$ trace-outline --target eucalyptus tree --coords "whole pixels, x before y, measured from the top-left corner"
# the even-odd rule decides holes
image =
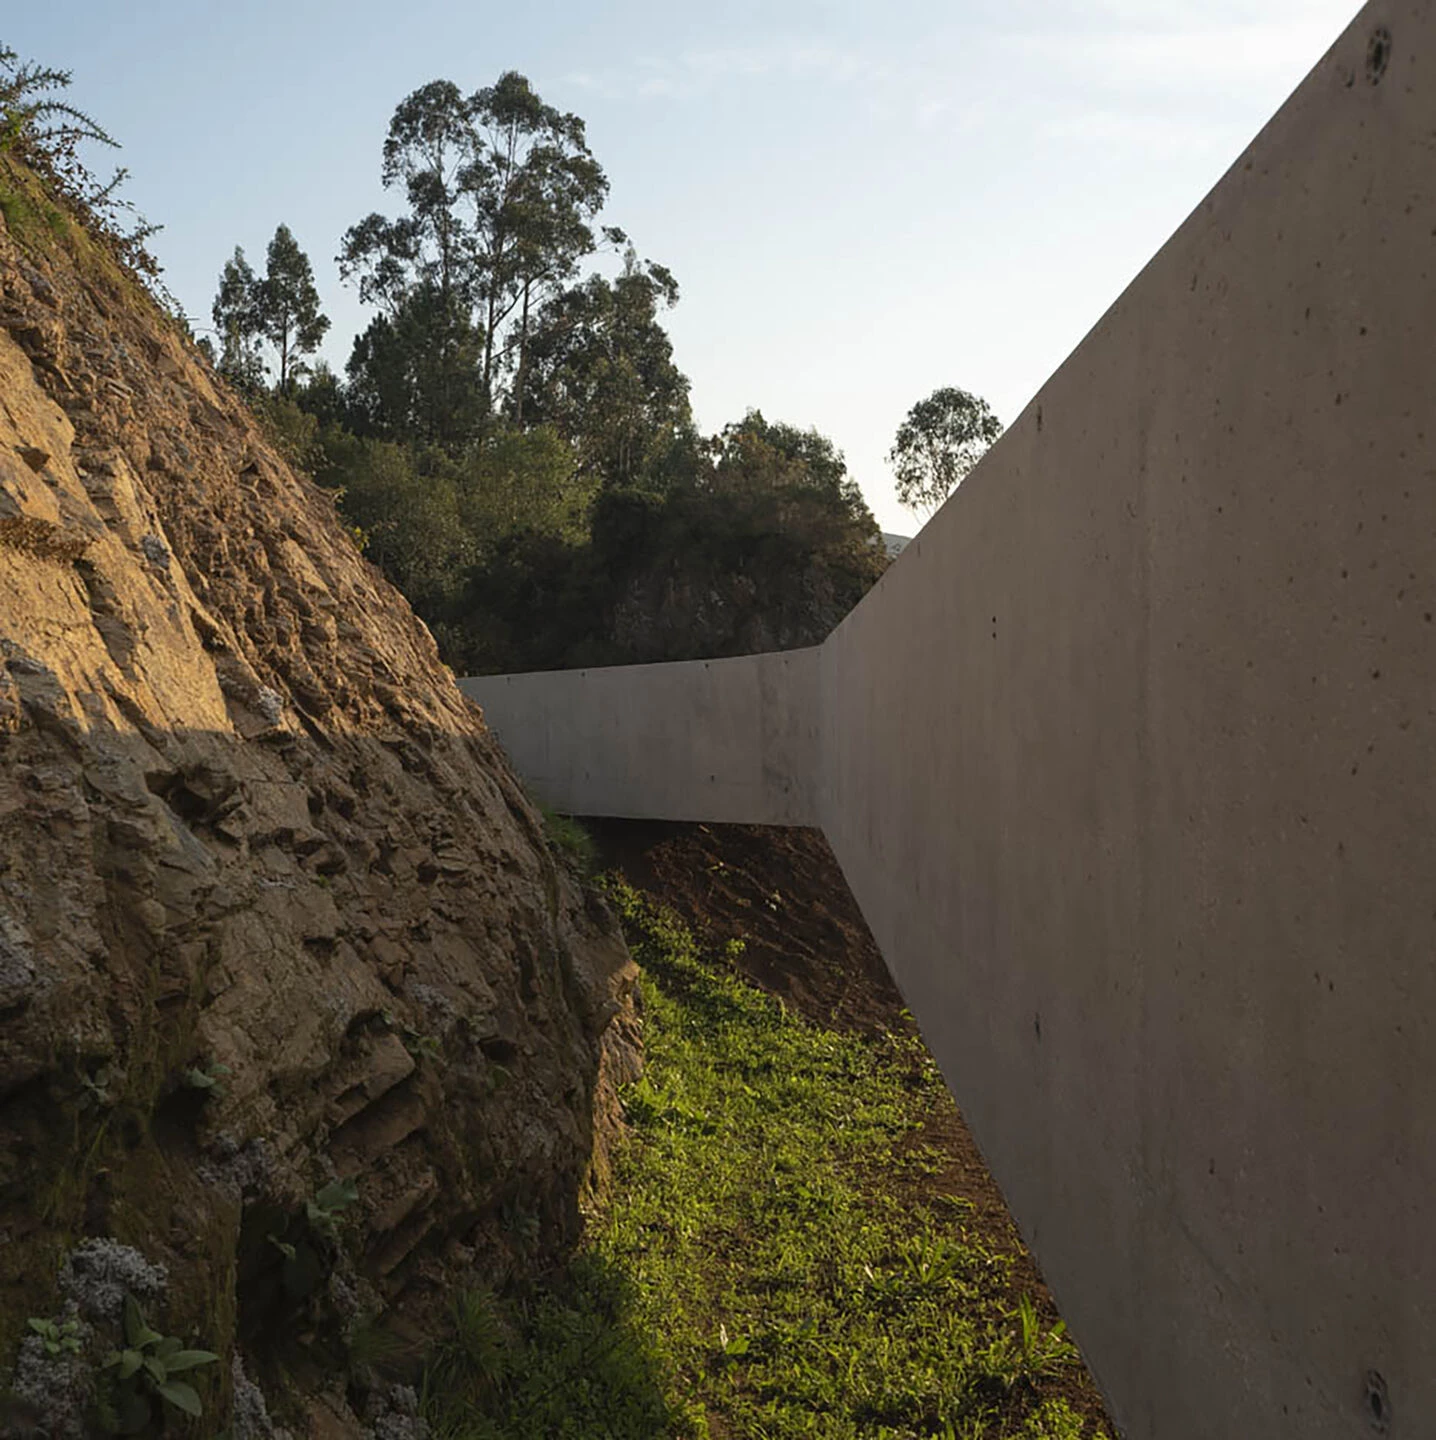
[[[696,452],[697,439],[689,403],[689,381],[673,360],[671,342],[659,319],[659,311],[678,303],[678,284],[669,270],[651,261],[640,261],[630,244],[621,274],[610,280],[596,273],[580,284],[553,293],[536,315],[530,343],[531,361],[516,383],[516,412],[553,425],[575,446],[583,471],[612,486],[650,480],[675,450]]]
[[[279,359],[279,390],[287,394],[293,380],[305,367],[296,357],[315,352],[330,327],[330,321],[322,312],[309,258],[299,246],[288,226],[280,223],[268,247],[265,278],[254,287],[254,301],[258,331],[277,348]]]
[[[574,275],[580,260],[596,248],[591,223],[607,199],[609,182],[588,148],[583,120],[544,104],[524,76],[509,70],[493,85],[477,92],[472,103],[484,138],[470,180],[474,199],[484,302],[485,344],[483,390],[487,405],[492,405],[496,341],[501,328],[518,308],[518,391],[521,397],[531,307]],[[602,232],[611,243],[623,243],[623,233],[611,227]]]
[[[315,352],[331,322],[321,312],[310,261],[298,245],[288,226],[280,223],[268,247],[265,277],[258,279],[239,246],[224,265],[211,314],[221,339],[220,370],[244,386],[259,387],[265,383],[265,367],[260,348],[261,342],[270,341],[278,353],[278,390],[289,394],[293,381],[306,368],[296,357]]]
[[[373,213],[346,232],[339,258],[341,276],[358,283],[361,300],[381,307],[393,335],[371,336],[371,343],[350,362],[351,379],[362,386],[364,366],[399,333],[423,334],[439,359],[428,379],[440,392],[411,408],[440,418],[431,438],[452,447],[470,439],[468,389],[476,384],[480,422],[493,412],[501,373],[515,349],[521,373],[526,359],[529,316],[534,306],[573,275],[581,258],[596,248],[591,222],[607,198],[608,182],[587,147],[583,120],[544,104],[523,76],[510,70],[494,85],[465,96],[451,81],[435,80],[412,93],[396,108],[383,149],[382,181],[402,193],[407,209],[395,219]],[[478,350],[477,378],[470,373],[475,346]]]
[[[213,322],[220,339],[218,369],[225,375],[242,386],[259,387],[264,383],[264,367],[258,346],[262,331],[257,300],[258,281],[241,247],[236,246],[232,256],[224,263],[211,312]]]
[[[905,508],[929,514],[937,509],[1003,432],[1003,426],[986,401],[956,387],[942,387],[912,407],[898,429],[888,460],[895,472],[897,498]]]
[[[394,220],[373,212],[345,233],[338,262],[342,279],[357,282],[361,301],[382,311],[357,340],[347,368],[360,410],[375,433],[454,446],[465,438],[476,337],[472,317],[478,293],[472,234],[465,217],[467,179],[476,160],[477,140],[473,105],[451,81],[433,81],[410,94],[395,109],[383,148],[381,177],[384,188],[401,190],[408,209]]]

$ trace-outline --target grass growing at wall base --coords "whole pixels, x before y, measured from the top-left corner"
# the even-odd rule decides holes
[[[590,1223],[583,1249],[566,1272],[520,1296],[471,1295],[461,1300],[451,1337],[430,1365],[424,1405],[438,1440],[655,1440],[659,1437],[805,1437],[1096,1440],[1065,1401],[1040,1396],[1041,1381],[1076,1364],[1075,1348],[1025,1303],[1011,1306],[1007,1260],[965,1236],[963,1204],[936,1195],[930,1205],[893,1199],[883,1182],[925,1158],[897,1146],[942,1081],[920,1042],[895,1036],[877,1044],[810,1025],[729,972],[720,956],[704,955],[684,926],[625,886],[610,888],[643,973],[647,1073],[623,1098],[632,1133],[619,1152],[612,1200]]]

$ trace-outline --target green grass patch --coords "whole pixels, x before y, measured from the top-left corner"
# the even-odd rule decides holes
[[[550,845],[570,860],[584,877],[592,874],[597,862],[597,850],[594,840],[585,827],[571,816],[563,815],[546,806],[540,805],[544,822],[546,837]]]
[[[1010,1288],[1010,1258],[965,1235],[963,1205],[934,1192],[931,1204],[895,1199],[885,1181],[922,1172],[928,1157],[899,1144],[941,1094],[941,1078],[919,1040],[892,1035],[878,1043],[812,1026],[736,976],[721,955],[705,954],[682,923],[621,883],[610,888],[642,972],[647,1073],[623,1096],[631,1133],[618,1152],[612,1199],[590,1222],[582,1251],[564,1273],[522,1295],[471,1297],[429,1370],[425,1409],[440,1440],[653,1440],[662,1437],[855,1440],[919,1437],[1096,1440],[1097,1432],[1046,1384],[1079,1365],[1076,1348]]]
[[[11,235],[19,242],[42,248],[45,234],[64,239],[68,228],[62,214],[52,206],[37,200],[18,186],[8,186],[0,178],[0,212]]]
[[[8,229],[14,230],[23,224],[28,217],[28,208],[23,196],[18,192],[7,187],[0,181],[0,215],[4,220]]]
[[[11,157],[0,152],[0,213],[11,236],[23,246],[40,253],[49,250],[52,240],[65,240],[71,235],[72,227],[64,212],[53,203],[36,177]]]

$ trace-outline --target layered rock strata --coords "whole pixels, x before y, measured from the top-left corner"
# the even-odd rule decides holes
[[[615,1079],[633,1069],[632,965],[611,914],[550,851],[541,823],[476,709],[458,693],[424,625],[357,550],[327,494],[290,469],[176,326],[82,234],[23,243],[0,226],[0,1350],[6,1365],[28,1318],[56,1306],[61,1263],[85,1237],[112,1237],[168,1269],[168,1320],[222,1355],[208,1398],[228,1406],[234,1347],[263,1357],[278,1341],[414,1311],[464,1277],[488,1279],[574,1233],[582,1190],[599,1164]],[[284,1287],[284,1246],[310,1234],[311,1284]],[[313,1224],[314,1196],[352,1178],[357,1199]]]

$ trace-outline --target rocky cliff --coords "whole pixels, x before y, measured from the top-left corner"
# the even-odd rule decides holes
[[[82,1364],[111,1344],[122,1290],[134,1294],[157,1329],[220,1355],[190,1375],[205,1407],[198,1433],[272,1434],[255,1378],[295,1434],[358,1435],[366,1403],[374,1433],[401,1433],[352,1347],[359,1330],[417,1333],[446,1289],[491,1282],[574,1233],[582,1191],[601,1162],[615,1079],[634,1065],[630,959],[610,913],[551,852],[537,814],[404,600],[360,557],[326,494],[285,467],[180,331],[77,227],[8,232],[0,221],[0,1378],[12,1387],[0,1427],[78,1434],[96,1393]],[[70,1326],[85,1355],[46,1349],[30,1317]]]

